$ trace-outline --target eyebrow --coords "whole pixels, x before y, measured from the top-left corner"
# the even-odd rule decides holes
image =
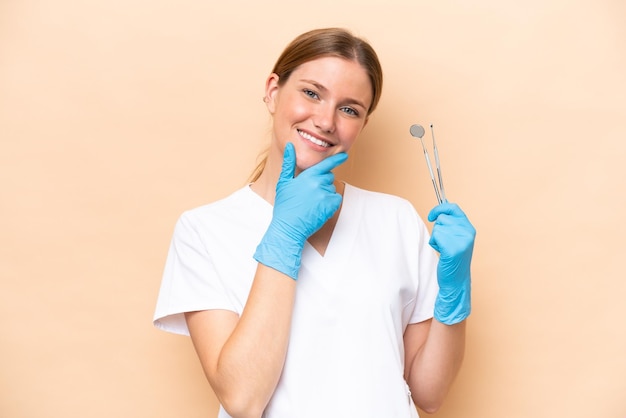
[[[327,88],[316,81],[307,79],[302,79],[301,81],[311,84],[317,88],[319,90],[323,92],[327,92],[328,90]],[[363,108],[363,109],[367,109],[367,108],[363,103],[358,100],[351,98],[349,98],[345,101],[348,103],[355,104]]]

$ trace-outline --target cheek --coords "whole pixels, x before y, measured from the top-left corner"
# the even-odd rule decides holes
[[[310,111],[307,105],[304,103],[296,101],[292,101],[290,108],[287,111],[291,118],[295,122],[300,121],[310,116]]]
[[[351,146],[357,139],[363,128],[363,123],[355,123],[353,122],[345,124],[343,131],[343,134],[346,145]]]
[[[280,102],[275,115],[280,115],[281,119],[287,122],[296,122],[302,119],[307,117],[310,113],[309,105],[307,103],[292,96],[284,96]]]

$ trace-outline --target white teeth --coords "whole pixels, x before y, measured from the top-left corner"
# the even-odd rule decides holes
[[[332,145],[324,141],[318,139],[302,131],[298,130],[298,133],[304,138],[317,145],[325,147],[329,147]]]

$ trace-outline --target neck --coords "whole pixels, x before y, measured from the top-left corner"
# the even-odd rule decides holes
[[[276,191],[275,193],[276,186],[281,170],[281,166],[275,163],[272,158],[269,158],[262,172],[254,183],[250,186],[253,191],[271,204],[274,204],[275,197]]]

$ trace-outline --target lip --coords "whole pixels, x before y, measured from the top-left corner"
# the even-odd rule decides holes
[[[297,129],[298,135],[309,144],[316,146],[320,148],[327,149],[333,147],[335,144],[327,139],[314,134],[306,130],[301,129]],[[311,141],[311,138],[318,141],[323,142],[329,146],[322,145],[315,142]]]

